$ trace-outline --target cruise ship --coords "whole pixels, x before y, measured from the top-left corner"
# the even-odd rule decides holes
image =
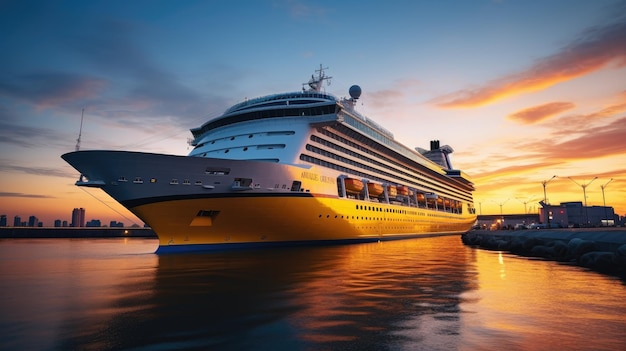
[[[193,149],[187,156],[112,150],[82,150],[63,154],[62,158],[81,173],[76,186],[100,188],[152,228],[159,238],[158,252],[218,250],[254,247],[366,242],[460,233],[470,230],[477,219],[472,194],[475,186],[464,172],[453,168],[450,161],[451,147],[432,139],[429,149],[407,147],[395,140],[392,133],[373,120],[357,112],[356,107],[362,89],[357,85],[350,86],[348,97],[341,98],[325,92],[323,85],[331,81],[321,65],[300,90],[248,99],[229,108],[221,115],[191,130]]]

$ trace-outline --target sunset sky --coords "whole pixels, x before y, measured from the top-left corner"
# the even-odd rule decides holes
[[[59,157],[76,147],[82,108],[85,113],[80,148],[143,151],[187,155],[189,131],[243,99],[281,92],[298,91],[321,63],[333,78],[326,91],[342,98],[352,84],[359,84],[363,91],[357,110],[389,129],[398,141],[410,147],[427,147],[433,138],[453,147],[452,164],[470,175],[476,184],[475,202],[480,214],[536,213],[543,198],[542,181],[550,180],[546,188],[548,203],[583,201],[582,185],[586,185],[587,205],[612,205],[619,215],[626,215],[626,1],[602,0],[330,1],[278,0],[238,1],[48,1],[12,0],[0,2],[0,214],[6,214],[11,225],[16,214],[26,220],[33,214],[50,227],[55,219],[70,220],[73,207],[86,207],[86,219],[143,224],[101,190],[75,187],[79,174]]]

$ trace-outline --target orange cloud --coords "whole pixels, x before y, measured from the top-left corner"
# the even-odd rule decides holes
[[[549,118],[562,112],[571,109],[575,107],[574,103],[564,102],[553,102],[537,106],[531,107],[514,113],[508,116],[508,120],[509,119],[520,122],[524,124],[533,124]]]
[[[541,153],[546,159],[555,161],[562,160],[590,159],[594,158],[626,154],[626,117],[624,117],[604,126],[589,128],[579,131],[573,130],[573,132],[585,132],[580,137],[574,138],[561,143],[551,144],[543,142],[538,142],[533,145],[526,145],[527,149],[531,149],[535,152]]]
[[[544,89],[564,81],[570,80],[598,70],[613,62],[619,67],[626,66],[626,46],[624,42],[626,35],[626,21],[602,27],[594,28],[584,33],[582,37],[564,48],[558,53],[539,60],[527,70],[496,80],[485,86],[474,89],[468,89],[452,93],[433,100],[440,107],[448,108],[471,107],[485,105],[507,97]]]
[[[592,123],[601,121],[618,115],[626,112],[626,103],[619,103],[621,104],[612,105],[604,108],[596,112],[588,114],[564,116],[555,121],[552,125],[558,130],[553,134],[558,135],[570,135],[573,133],[585,132],[588,130]]]

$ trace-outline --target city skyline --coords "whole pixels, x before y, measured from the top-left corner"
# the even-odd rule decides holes
[[[453,1],[449,2],[404,1],[344,3],[282,0],[252,2],[245,5],[224,2],[137,2],[69,1],[55,4],[45,1],[4,2],[0,7],[0,26],[3,30],[0,63],[0,213],[34,213],[48,224],[79,206],[87,209],[104,223],[121,220],[129,225],[144,223],[100,190],[75,187],[79,174],[59,156],[76,148],[128,150],[187,155],[189,131],[243,100],[273,93],[299,90],[319,65],[327,66],[332,85],[324,86],[326,92],[342,97],[354,83],[363,89],[357,110],[391,131],[396,140],[410,147],[424,147],[433,139],[453,148],[452,165],[470,175],[476,185],[475,206],[481,214],[522,213],[545,199],[552,204],[577,201],[592,205],[613,207],[618,215],[626,215],[626,69],[626,0],[577,1],[559,0],[549,2],[504,0]]]
[[[28,221],[22,221],[22,214],[16,214],[12,216],[10,214],[0,213],[0,227],[68,227],[99,227],[103,226],[116,227],[123,227],[125,223],[115,220],[110,220],[108,225],[104,224],[99,218],[93,218],[88,221],[86,219],[86,209],[82,208],[74,208],[70,216],[71,220],[70,221],[59,218],[54,219],[51,224],[42,221],[34,214],[28,215]],[[11,217],[13,225],[9,225],[10,221]]]

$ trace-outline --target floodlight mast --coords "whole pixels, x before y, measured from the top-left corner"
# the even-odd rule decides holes
[[[604,214],[604,218],[606,221],[606,226],[608,226],[608,222],[605,197],[605,193],[604,191],[605,189],[612,180],[613,182],[613,178],[611,178],[608,182],[601,186],[603,200]]]
[[[585,184],[580,184],[570,177],[567,178],[569,179],[576,184],[582,187],[584,199],[583,198],[584,202],[585,222],[585,225],[588,225],[587,207],[586,194],[586,189],[594,180],[598,178],[597,176],[592,179],[592,180]]]
[[[546,180],[542,181],[543,188],[544,194],[544,203],[547,203],[546,188],[547,184],[554,179],[557,178],[557,175],[553,175],[549,180]]]

